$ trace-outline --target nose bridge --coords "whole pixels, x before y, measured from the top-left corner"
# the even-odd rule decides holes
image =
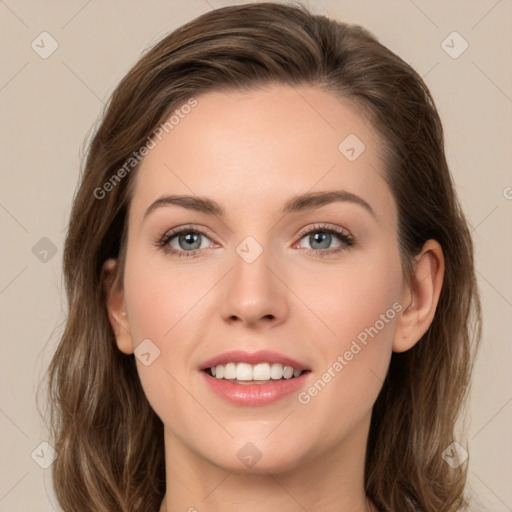
[[[270,249],[260,243],[252,236],[248,236],[236,247],[233,259],[233,270],[230,274],[223,307],[223,316],[227,321],[236,319],[248,324],[254,324],[260,321],[271,320],[275,322],[282,321],[287,311],[287,304],[282,285],[274,274],[275,259],[272,257]]]

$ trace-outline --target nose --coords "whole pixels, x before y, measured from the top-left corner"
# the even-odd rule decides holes
[[[274,327],[284,322],[289,309],[287,290],[277,262],[270,258],[269,251],[264,250],[254,261],[250,262],[237,254],[234,257],[233,268],[226,278],[221,311],[222,316],[225,321],[233,324],[238,323],[247,327],[257,328]]]

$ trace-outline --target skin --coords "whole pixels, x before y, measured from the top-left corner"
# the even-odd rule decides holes
[[[136,359],[140,378],[149,402],[164,423],[167,489],[161,511],[232,511],[276,510],[294,512],[306,510],[352,512],[376,510],[364,494],[363,479],[365,451],[372,408],[382,386],[392,353],[410,349],[429,328],[438,301],[444,268],[440,244],[430,239],[415,260],[413,276],[405,280],[401,267],[397,235],[397,212],[394,198],[384,179],[378,133],[350,102],[315,88],[276,85],[243,93],[210,92],[197,97],[198,105],[145,157],[138,172],[129,213],[128,243],[123,290],[115,279],[117,261],[109,259],[104,266],[109,315],[120,351],[130,354],[147,337],[160,349],[160,355],[147,367]],[[397,302],[402,309],[308,404],[299,403],[296,392],[268,406],[237,408],[213,394],[204,383],[198,367],[207,359],[232,349],[271,349],[303,362],[312,370],[303,389],[307,389],[347,350],[360,332],[371,326]],[[166,252],[155,244],[169,229],[190,224],[208,231],[196,256],[183,259]],[[374,215],[357,203],[343,201],[284,215],[279,210],[293,195],[341,189],[354,193],[371,205]],[[201,195],[217,201],[226,212],[223,217],[169,205],[154,209],[144,220],[144,212],[158,197],[171,194]],[[354,238],[354,245],[332,253],[342,243],[334,236],[323,245],[311,240],[318,222],[342,229]],[[367,147],[352,163],[337,148],[349,134],[355,134]],[[235,250],[247,236],[252,236],[264,250],[254,262],[248,264]],[[250,469],[236,455],[250,441],[263,455]],[[188,247],[175,236],[172,247],[185,253]]]

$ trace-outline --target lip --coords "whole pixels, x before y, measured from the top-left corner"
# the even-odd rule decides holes
[[[231,362],[238,363],[247,363],[253,365],[266,362],[271,364],[275,363],[279,363],[285,366],[290,366],[295,369],[306,370],[311,370],[305,364],[273,351],[263,350],[251,353],[241,350],[233,350],[214,357],[206,361],[200,366],[200,370],[205,370],[214,366],[227,364]]]
[[[305,372],[298,377],[289,379],[271,380],[266,383],[258,383],[244,384],[232,382],[224,379],[218,379],[209,375],[206,371],[201,371],[201,375],[209,389],[218,396],[233,405],[255,407],[267,405],[277,401],[298,390],[305,385],[306,381],[311,373],[311,371]]]

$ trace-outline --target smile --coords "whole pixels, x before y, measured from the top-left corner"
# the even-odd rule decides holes
[[[300,369],[278,363],[269,363],[265,362],[254,365],[246,363],[239,363],[231,362],[224,365],[220,365],[214,366],[206,370],[211,376],[219,379],[223,379],[238,382],[251,382],[255,381],[262,382],[273,380],[290,379],[298,377],[305,371]]]

